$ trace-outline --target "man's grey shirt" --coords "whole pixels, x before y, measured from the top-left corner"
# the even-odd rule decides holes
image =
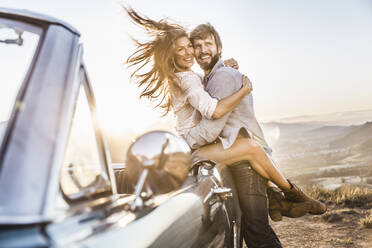
[[[245,129],[251,137],[255,139],[266,148],[268,148],[261,128],[256,118],[254,113],[253,98],[251,93],[244,97],[236,107],[219,119],[215,120],[210,120],[204,117],[202,119],[200,123],[191,129],[186,137],[186,141],[191,147],[195,149],[199,147],[214,142],[218,137],[220,140],[224,148],[225,149],[229,148],[235,141],[241,129]],[[216,98],[219,100],[231,95],[242,87],[242,74],[238,71],[232,68],[223,66],[223,61],[219,60],[216,64],[208,76],[205,77],[203,82],[206,90],[211,96]]]

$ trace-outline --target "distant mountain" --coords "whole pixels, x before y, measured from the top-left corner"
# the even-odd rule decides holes
[[[330,143],[331,147],[346,147],[354,145],[356,145],[367,142],[372,140],[372,122],[366,122],[365,124],[358,126],[352,126],[349,130],[344,136],[337,140]]]
[[[340,182],[353,183],[356,179],[359,183],[362,177],[372,176],[372,110],[368,111],[358,111],[315,116],[305,116],[287,119],[276,122],[265,123],[262,125],[267,139],[273,150],[273,157],[284,174],[303,183],[322,183],[325,185]]]
[[[344,136],[350,132],[351,131],[355,129],[355,126],[321,126],[323,127],[313,129],[306,132],[307,136],[312,136],[315,138],[327,138],[330,143],[332,140],[336,140]]]
[[[372,109],[369,110],[351,111],[331,113],[318,115],[307,115],[291,117],[279,119],[278,122],[283,123],[304,123],[318,125],[341,125],[345,126],[354,125],[359,125],[364,123],[367,121],[372,121]]]
[[[370,139],[367,141],[362,143],[355,147],[355,149],[358,149],[358,152],[361,154],[365,154],[363,155],[368,156],[370,157],[369,161],[372,161],[372,139]]]
[[[322,125],[310,123],[287,123],[275,122],[271,122],[269,123],[262,123],[262,127],[265,134],[266,136],[266,133],[278,132],[282,136],[290,136],[294,135],[308,131],[318,128],[322,127]]]

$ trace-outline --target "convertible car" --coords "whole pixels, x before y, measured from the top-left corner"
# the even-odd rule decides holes
[[[165,131],[155,131],[143,134],[131,145],[127,152],[125,166],[113,166],[104,136],[95,118],[95,99],[82,57],[83,49],[79,40],[80,34],[75,28],[60,20],[28,11],[0,8],[0,212],[0,247],[162,247],[241,247],[240,211],[231,177],[226,167],[208,160],[192,160],[190,149],[180,137]]]

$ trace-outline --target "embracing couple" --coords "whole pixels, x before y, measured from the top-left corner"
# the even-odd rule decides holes
[[[235,69],[237,65],[233,60],[221,61],[222,43],[220,37],[212,25],[208,24],[201,24],[189,33],[181,26],[163,21],[156,21],[143,17],[130,8],[126,10],[133,22],[146,30],[150,38],[148,42],[143,43],[137,42],[137,49],[127,60],[128,65],[136,67],[131,77],[141,86],[145,88],[140,95],[153,100],[158,100],[158,106],[164,108],[166,113],[172,110],[177,120],[176,129],[179,135],[183,137],[194,151],[195,156],[206,158],[227,165],[234,179],[242,212],[243,234],[245,242],[249,248],[260,247],[282,247],[278,238],[269,224],[268,215],[275,221],[280,221],[285,216],[294,218],[303,216],[307,213],[314,214],[323,214],[326,210],[326,206],[302,192],[299,188],[284,177],[276,167],[271,158],[271,151],[266,142],[260,126],[255,117],[253,108],[252,87],[248,78]],[[204,73],[204,78],[190,70],[194,63],[194,57]]]

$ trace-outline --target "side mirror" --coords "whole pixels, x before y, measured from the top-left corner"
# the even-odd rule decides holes
[[[132,144],[128,150],[127,157],[126,166],[128,173],[129,180],[134,184],[136,196],[140,196],[142,192],[153,194],[164,194],[179,189],[187,178],[191,163],[191,152],[186,142],[181,138],[167,131],[152,131],[141,136]]]

